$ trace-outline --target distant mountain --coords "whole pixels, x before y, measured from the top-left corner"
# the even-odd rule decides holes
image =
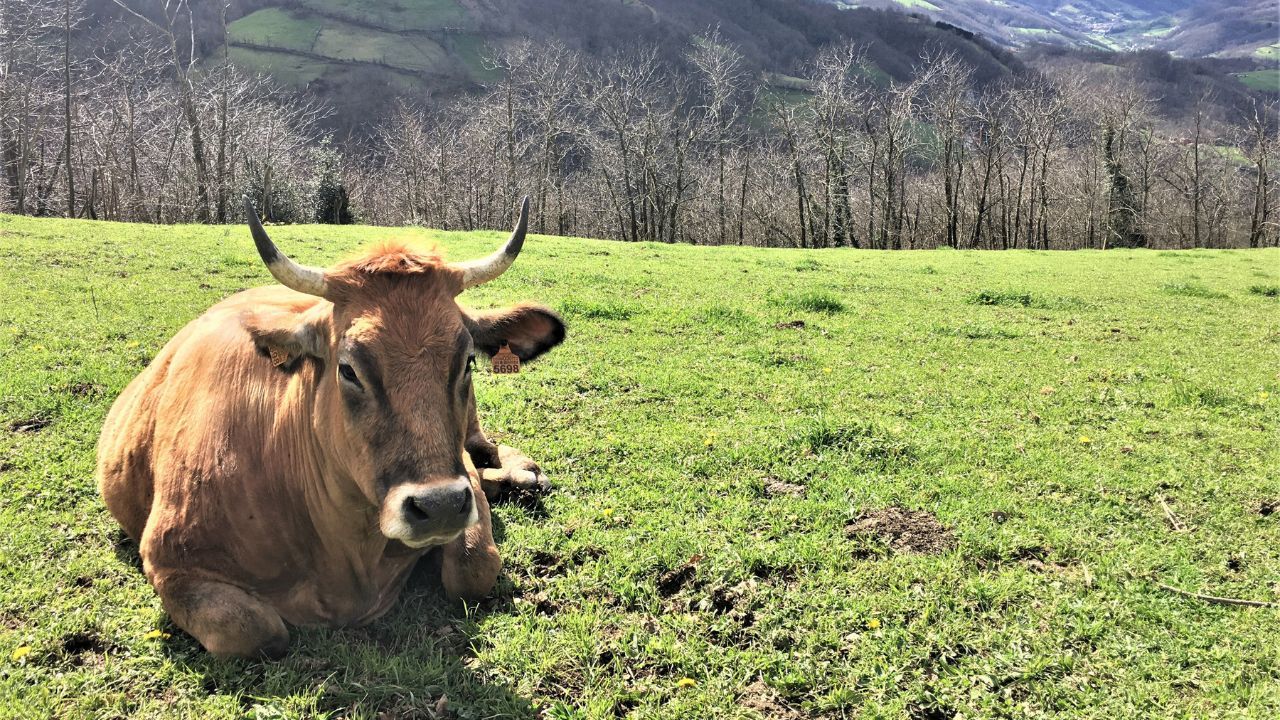
[[[804,92],[796,80],[822,47],[851,40],[864,46],[877,78],[884,80],[907,78],[925,50],[952,52],[972,67],[979,86],[1027,72],[1028,62],[1045,63],[1045,52],[1027,52],[1032,47],[1056,47],[1073,52],[1104,52],[1152,47],[1187,55],[1257,55],[1258,68],[1280,58],[1274,19],[1276,0],[856,0],[771,0],[230,0],[224,22],[220,3],[195,3],[197,50],[208,59],[227,53],[235,65],[313,94],[335,108],[334,130],[358,133],[384,116],[402,96],[431,105],[482,88],[501,77],[486,61],[493,51],[517,40],[556,41],[595,58],[642,46],[656,47],[663,58],[679,65],[693,42],[715,28],[744,55],[748,67],[781,94]],[[138,23],[109,0],[84,0],[99,29]],[[1247,66],[1214,69],[1207,65],[1197,73],[1233,72],[1262,91],[1273,83],[1274,71]],[[135,8],[162,7],[137,0],[128,0]],[[1054,54],[1048,61],[1059,65],[1068,60]]]
[[[1010,48],[1035,43],[1046,43],[1109,50],[1161,49],[1183,57],[1220,56],[1274,58],[1280,50],[1280,12],[1274,0],[830,0],[839,7],[892,7],[908,12],[923,14],[983,35],[991,41]]]
[[[286,84],[306,89],[335,105],[340,125],[352,128],[385,112],[400,95],[429,102],[477,89],[499,77],[485,61],[492,51],[518,39],[555,40],[592,57],[644,46],[657,47],[663,58],[679,64],[694,40],[715,28],[743,54],[752,71],[782,81],[801,72],[823,46],[848,40],[867,45],[869,57],[884,78],[906,78],[926,47],[951,51],[973,66],[978,83],[992,82],[1018,72],[1022,66],[1012,53],[967,32],[937,26],[934,22],[900,13],[866,8],[846,11],[819,0],[232,0],[224,37],[220,18],[207,12],[198,25],[198,42],[207,57],[224,52],[242,69],[263,72]],[[126,20],[108,0],[89,0],[102,13]]]

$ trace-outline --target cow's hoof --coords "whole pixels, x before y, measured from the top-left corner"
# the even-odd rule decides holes
[[[485,468],[480,471],[482,486],[487,498],[494,499],[506,492],[530,493],[539,495],[549,493],[553,487],[537,463],[533,461],[520,451],[509,446],[501,445],[497,448],[501,464],[498,468]]]
[[[276,661],[284,658],[288,651],[291,642],[288,636],[274,638],[258,651],[262,658],[272,661]]]

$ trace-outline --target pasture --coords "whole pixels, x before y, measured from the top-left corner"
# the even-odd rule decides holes
[[[244,227],[151,226],[0,217],[0,717],[698,718],[1275,717],[1280,714],[1280,609],[1223,606],[1166,589],[1261,601],[1280,598],[1280,251],[926,252],[796,251],[633,244],[533,236],[510,273],[466,296],[478,308],[530,299],[556,308],[570,325],[567,343],[517,376],[476,375],[480,416],[490,435],[540,460],[557,489],[543,500],[511,500],[494,508],[505,572],[493,597],[471,607],[447,603],[430,578],[415,578],[390,614],[364,629],[296,629],[290,654],[280,662],[215,661],[169,622],[93,486],[94,443],[111,401],[179,327],[231,292],[270,282]],[[487,254],[505,234],[298,225],[271,229],[279,247],[303,263],[327,264],[361,244],[398,234],[438,240],[454,260]]]

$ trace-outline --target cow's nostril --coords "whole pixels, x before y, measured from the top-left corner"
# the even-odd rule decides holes
[[[427,520],[429,516],[424,505],[425,503],[422,498],[412,496],[405,499],[404,506],[404,512],[407,518],[416,522],[422,522]]]
[[[469,485],[460,489],[459,493],[458,514],[466,514],[470,512],[472,499],[472,493]]]

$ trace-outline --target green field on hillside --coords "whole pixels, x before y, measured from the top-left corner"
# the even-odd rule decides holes
[[[470,607],[447,602],[431,576],[416,577],[389,615],[364,629],[295,629],[289,655],[279,662],[215,661],[170,622],[94,488],[94,444],[111,401],[178,329],[229,293],[270,282],[243,227],[163,227],[0,216],[0,707],[3,718],[432,718],[443,694],[454,717],[639,718],[1270,718],[1280,716],[1280,608],[1226,607],[1161,588],[1260,601],[1280,601],[1280,251],[881,252],[846,250],[802,251],[633,244],[533,236],[511,272],[464,297],[480,309],[528,299],[555,307],[570,326],[567,343],[517,376],[475,375],[480,414],[490,434],[541,461],[557,489],[541,503],[505,503],[494,508],[505,572],[493,597]],[[399,236],[438,240],[455,260],[487,254],[504,235],[388,228],[296,226],[270,229],[280,247],[304,263],[329,263],[371,240]]]
[[[1280,69],[1271,69],[1259,70],[1242,73],[1238,75],[1241,81],[1249,88],[1274,93],[1280,93]]]
[[[298,7],[261,9],[236,20],[228,26],[230,41],[255,47],[232,46],[231,59],[242,68],[271,75],[275,79],[291,85],[305,85],[324,76],[335,81],[352,68],[351,62],[390,66],[403,71],[444,74],[454,69],[456,63],[478,81],[492,78],[480,60],[485,40],[469,32],[440,35],[453,51],[449,51],[429,31],[466,26],[466,13],[452,0],[436,0],[391,6],[366,0],[313,0]],[[391,82],[415,81],[405,73]],[[386,12],[379,14],[365,12],[374,5]]]

